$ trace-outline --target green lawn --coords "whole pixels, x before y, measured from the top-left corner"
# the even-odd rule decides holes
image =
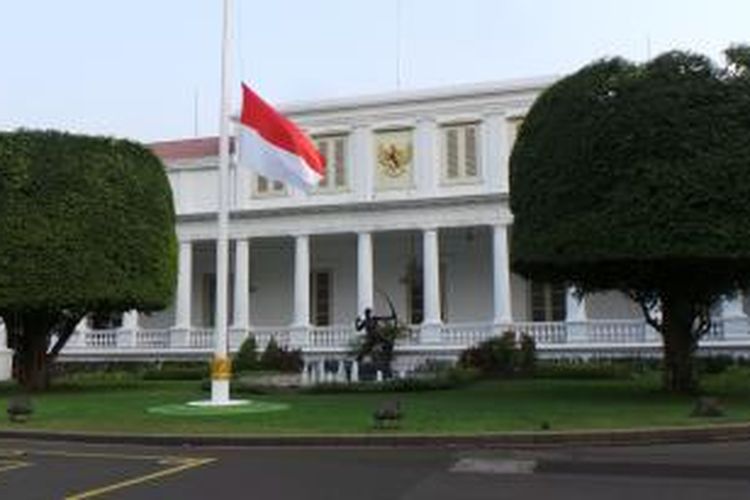
[[[290,410],[269,413],[206,417],[156,415],[145,411],[150,407],[207,398],[207,394],[199,389],[199,382],[138,382],[128,387],[84,384],[74,387],[61,387],[34,397],[35,414],[27,424],[11,424],[4,419],[0,420],[0,429],[15,428],[107,432],[233,434],[315,434],[392,432],[411,433],[470,433],[537,430],[545,420],[552,430],[688,425],[750,421],[750,371],[734,371],[726,374],[704,378],[704,387],[707,392],[719,396],[727,411],[727,417],[715,419],[698,419],[689,417],[695,398],[669,396],[658,391],[658,377],[654,374],[634,380],[551,380],[483,381],[460,389],[402,394],[281,394],[270,396],[252,396],[258,400],[290,404]],[[383,400],[399,398],[406,415],[399,430],[372,430],[371,414]],[[12,388],[0,389],[0,408],[5,408]]]

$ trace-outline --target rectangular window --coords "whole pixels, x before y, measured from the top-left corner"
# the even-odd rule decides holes
[[[443,177],[446,182],[463,182],[476,180],[479,174],[479,144],[478,135],[480,126],[476,123],[466,123],[443,126]]]
[[[347,137],[344,135],[320,136],[314,139],[319,152],[326,158],[326,171],[318,186],[317,191],[323,193],[335,192],[342,191],[348,188],[347,169]]]
[[[310,299],[311,315],[312,321],[315,326],[327,326],[331,324],[332,294],[332,275],[330,271],[315,271],[311,273]]]
[[[556,284],[540,283],[531,281],[530,285],[531,293],[531,313],[532,321],[538,322],[553,321],[564,321],[566,314],[565,302],[566,300],[566,290],[564,285],[560,284]]]

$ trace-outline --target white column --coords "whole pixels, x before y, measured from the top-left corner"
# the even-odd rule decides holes
[[[432,195],[436,193],[440,174],[439,152],[436,146],[437,142],[437,126],[434,120],[430,118],[420,117],[417,122],[415,137],[414,159],[414,163],[416,171],[416,178],[417,190],[424,195]]]
[[[234,328],[245,329],[249,328],[249,241],[246,239],[236,239],[235,256],[234,306],[234,313],[233,324]]]
[[[503,225],[496,225],[492,227],[493,239],[493,321],[496,325],[512,323],[512,319],[509,258],[508,253],[507,226]]]
[[[575,288],[569,286],[566,291],[566,320],[567,342],[572,343],[584,343],[588,342],[588,330],[585,297],[583,297],[579,300],[575,295]]]
[[[357,234],[357,315],[362,315],[365,308],[373,308],[373,260],[372,237],[371,233],[367,232],[363,232]]]
[[[575,287],[568,287],[566,290],[566,322],[583,322],[587,321],[586,306],[586,301],[584,296],[580,300],[575,296]]]
[[[122,325],[118,332],[118,346],[129,347],[137,347],[137,341],[138,319],[138,314],[137,310],[133,309],[122,314]]]
[[[229,343],[230,349],[238,349],[247,336],[249,329],[249,241],[246,239],[238,239],[235,241],[234,264],[234,291],[233,295],[234,303],[234,315],[232,319],[232,327],[229,333]]]
[[[184,241],[179,243],[179,262],[175,318],[175,328],[184,329],[189,329],[192,322],[191,317],[192,287],[192,241]]]
[[[503,135],[505,131],[503,127],[504,117],[501,113],[489,113],[485,116],[481,126],[482,150],[481,161],[481,166],[488,190],[493,192],[502,191],[507,191],[507,157],[503,154],[504,140]]]
[[[358,198],[367,200],[372,199],[374,192],[374,184],[375,174],[372,132],[369,126],[365,125],[356,125],[352,135],[351,167],[348,171],[352,173],[352,177],[354,184],[354,189]]]
[[[133,331],[137,330],[139,327],[139,317],[138,312],[135,308],[124,313],[122,319],[122,328]]]
[[[309,315],[310,271],[309,235],[300,235],[295,237],[295,261],[294,290],[294,327],[307,328],[310,322]]]
[[[747,340],[750,333],[750,326],[747,315],[745,314],[743,305],[744,299],[744,294],[740,289],[735,296],[728,300],[724,299],[722,303],[721,319],[723,324],[723,332],[725,340],[732,340],[736,339]]]
[[[722,318],[746,317],[743,306],[744,296],[743,292],[740,291],[730,299],[726,299],[722,300]]]
[[[439,263],[439,255],[438,232],[437,228],[423,230],[423,271],[424,303],[424,325],[439,325],[441,321],[440,288]]]
[[[7,346],[7,333],[4,321],[0,317],[0,381],[10,380],[12,377],[12,364],[13,352]]]

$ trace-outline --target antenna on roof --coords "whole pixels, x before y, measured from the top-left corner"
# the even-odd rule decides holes
[[[198,116],[199,96],[199,92],[197,86],[194,90],[193,108],[194,128],[194,137],[198,137],[199,133],[199,120]]]
[[[401,87],[401,30],[402,4],[402,0],[396,0],[396,71],[396,85],[398,91]]]

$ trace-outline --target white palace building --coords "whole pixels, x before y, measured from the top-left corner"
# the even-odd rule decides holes
[[[579,301],[564,287],[528,281],[510,271],[508,253],[513,217],[509,207],[509,156],[518,127],[537,95],[554,80],[540,79],[463,86],[289,105],[280,109],[313,137],[327,161],[327,173],[321,185],[311,194],[295,192],[243,169],[231,168],[229,349],[234,352],[250,332],[262,347],[273,336],[281,344],[302,350],[307,361],[345,358],[355,335],[354,318],[371,305],[377,314],[389,314],[389,298],[402,321],[411,325],[410,335],[399,342],[397,361],[408,368],[427,359],[453,359],[465,347],[508,330],[533,335],[543,356],[596,356],[653,355],[661,352],[660,336],[646,325],[636,305],[617,292],[597,294]],[[174,307],[154,314],[129,313],[114,323],[93,319],[82,325],[61,354],[64,359],[127,359],[210,358],[213,347],[217,221],[218,137],[159,142],[149,146],[164,161],[174,196],[179,244],[179,279]],[[710,334],[702,341],[702,350],[739,353],[750,348],[748,322],[742,297],[719,305]]]

